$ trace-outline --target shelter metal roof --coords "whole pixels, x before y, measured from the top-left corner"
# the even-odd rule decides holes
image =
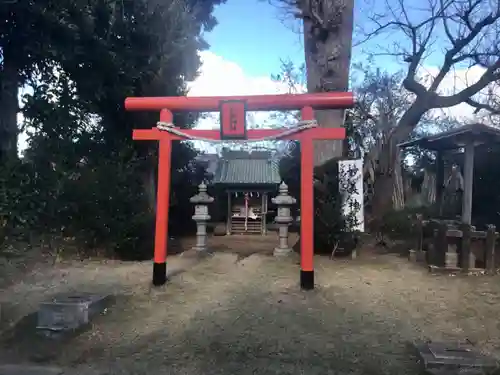
[[[424,137],[414,140],[402,143],[397,146],[404,148],[414,146],[418,146],[425,149],[437,151],[438,150],[447,150],[461,148],[468,142],[473,141],[476,145],[500,142],[500,129],[495,127],[490,126],[483,124],[478,123],[467,125],[446,131],[435,135]]]

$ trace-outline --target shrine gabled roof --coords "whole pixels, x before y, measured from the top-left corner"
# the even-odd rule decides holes
[[[219,160],[214,179],[214,184],[250,184],[257,185],[261,184],[266,185],[275,184],[279,184],[281,180],[278,163],[272,160],[269,154],[259,153],[244,154],[240,152],[231,152],[226,154]]]

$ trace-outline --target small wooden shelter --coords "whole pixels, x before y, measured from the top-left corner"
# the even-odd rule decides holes
[[[224,150],[221,157],[218,161],[213,182],[218,191],[222,190],[227,197],[226,234],[256,234],[265,235],[267,231],[267,223],[266,218],[270,196],[274,195],[281,180],[277,161],[273,160],[270,152],[256,151],[252,152]]]
[[[474,158],[478,147],[485,148],[496,143],[500,143],[500,129],[483,124],[477,123],[467,125],[434,135],[425,137],[400,144],[399,147],[404,148],[414,146],[436,152],[436,202],[442,202],[445,185],[444,162],[444,153],[463,149],[463,185],[462,204],[461,221],[465,224],[471,224],[472,212],[472,197],[474,166]]]

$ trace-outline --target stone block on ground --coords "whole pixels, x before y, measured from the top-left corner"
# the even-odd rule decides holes
[[[417,343],[415,346],[419,360],[425,371],[434,374],[479,374],[491,374],[500,367],[496,360],[483,354],[471,344],[432,342],[430,343]]]
[[[427,252],[425,251],[418,251],[416,255],[416,261],[420,263],[426,263],[427,261]]]
[[[213,231],[213,235],[216,236],[224,236],[227,234],[226,225],[224,224],[217,224],[214,229]]]
[[[408,257],[409,261],[412,262],[418,263],[422,263],[426,262],[426,251],[423,251],[409,250]]]
[[[101,295],[86,293],[77,294],[77,292],[72,294],[65,294],[57,296],[46,302],[40,304],[37,316],[37,329],[41,331],[50,332],[59,332],[75,330],[88,324],[95,316],[104,312],[111,300],[110,296]]]
[[[62,369],[54,367],[45,366],[27,365],[12,365],[0,365],[0,375],[60,375],[64,373]]]
[[[448,251],[445,255],[445,266],[448,267],[457,267],[458,263],[458,255],[456,252]]]

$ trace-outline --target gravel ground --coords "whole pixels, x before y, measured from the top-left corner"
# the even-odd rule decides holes
[[[266,374],[417,374],[418,370],[410,343],[416,340],[470,340],[495,356],[500,349],[500,326],[497,318],[500,299],[500,280],[497,276],[467,277],[431,276],[423,269],[396,255],[377,255],[367,252],[355,261],[316,259],[318,289],[306,293],[299,291],[297,258],[277,259],[261,254],[254,254],[244,257],[224,252],[199,262],[189,257],[176,256],[170,258],[169,266],[172,271],[186,270],[175,275],[166,288],[154,289],[149,288],[151,263],[95,262],[62,263],[50,268],[39,268],[0,292],[0,303],[4,303],[6,314],[0,346],[0,363],[32,362],[65,368],[72,374],[172,374],[206,375]],[[76,336],[50,344],[35,337],[20,324],[10,330],[15,318],[34,311],[38,303],[52,294],[69,291],[111,293],[117,297],[105,316],[98,317],[91,329]]]

